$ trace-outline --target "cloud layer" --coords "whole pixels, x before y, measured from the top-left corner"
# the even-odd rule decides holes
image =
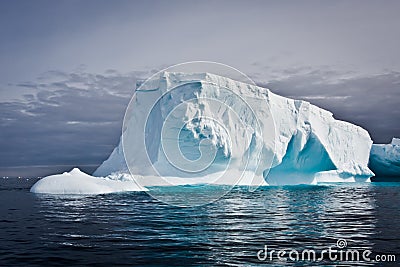
[[[39,169],[49,165],[64,165],[64,170],[72,166],[97,166],[111,152],[118,140],[125,108],[134,91],[136,77],[140,76],[140,73],[122,74],[112,71],[100,75],[81,72],[77,73],[49,72],[34,83],[21,83],[16,86],[29,87],[31,93],[23,95],[23,99],[0,103],[0,112],[2,116],[0,120],[0,167],[9,175],[3,167],[22,166],[38,166]]]
[[[26,175],[30,176],[43,175],[57,171],[64,171],[74,166],[78,166],[90,172],[108,157],[114,147],[118,143],[125,109],[134,91],[136,79],[148,77],[150,72],[136,72],[125,74],[110,70],[103,74],[94,74],[81,71],[70,73],[55,71],[47,72],[34,82],[21,83],[12,86],[26,89],[27,93],[21,98],[0,103],[0,112],[2,116],[0,120],[0,175]],[[269,88],[274,92],[284,96],[305,100],[333,112],[336,118],[357,124],[368,130],[375,142],[389,142],[393,136],[400,136],[400,110],[399,106],[400,92],[400,72],[391,72],[369,76],[358,76],[351,73],[344,73],[324,69],[294,68],[281,71],[266,82],[256,74],[252,75],[260,85]]]
[[[277,80],[273,80],[263,84],[274,92],[288,97],[305,100],[332,112],[337,119],[348,121],[361,126],[369,131],[372,138],[375,143],[386,143],[390,142],[393,136],[400,136],[400,109],[399,105],[400,95],[400,72],[390,72],[368,76],[355,76],[351,73],[341,73],[333,71],[313,70],[305,71],[300,71],[297,73],[293,73],[288,77]]]

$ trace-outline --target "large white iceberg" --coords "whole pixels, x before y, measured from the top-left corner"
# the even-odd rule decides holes
[[[124,128],[125,140],[121,140],[110,156],[93,174],[99,176],[106,176],[116,172],[128,172],[125,156],[131,172],[141,184],[147,186],[157,182],[149,177],[154,173],[151,169],[155,166],[167,176],[173,176],[183,183],[195,183],[196,179],[185,179],[185,174],[168,168],[167,157],[159,140],[165,130],[167,137],[173,136],[174,128],[180,128],[185,124],[184,147],[186,151],[198,151],[199,143],[206,135],[210,140],[203,151],[216,151],[216,162],[225,163],[230,160],[229,171],[239,173],[244,170],[242,165],[236,163],[248,159],[258,162],[256,167],[245,170],[254,172],[256,178],[270,185],[297,184],[315,184],[319,182],[343,182],[368,181],[373,174],[368,167],[369,157],[372,141],[367,131],[360,127],[347,122],[336,120],[330,112],[313,105],[306,101],[289,99],[273,93],[268,89],[208,73],[178,73],[164,72],[158,77],[140,88],[136,93],[134,103],[136,108],[135,112],[128,113]],[[253,112],[259,121],[259,128],[256,127],[249,110],[238,99],[230,97],[225,89],[238,96],[246,103],[250,103]],[[171,112],[181,103],[185,103],[178,111],[179,116],[174,115],[166,131],[163,125],[169,118]],[[245,174],[243,180],[220,180],[219,183],[252,184]],[[224,104],[216,109],[205,99],[216,98]],[[155,103],[160,99],[156,112],[152,112],[148,118],[145,110]],[[210,117],[223,122],[223,127],[210,120],[204,119]],[[152,140],[150,146],[142,145],[145,138]],[[143,131],[150,123],[151,128],[149,132]],[[246,125],[241,125],[238,121],[246,121]],[[204,175],[212,175],[213,169]],[[275,122],[271,129],[271,120]],[[169,95],[164,100],[163,95]],[[199,179],[200,184],[205,179]],[[226,131],[232,135],[227,136]]]
[[[373,144],[372,146],[369,165],[371,169],[372,169],[376,176],[382,176],[386,177],[395,176],[400,177],[400,138],[393,138],[391,144]]]
[[[368,167],[369,158],[372,142],[368,132],[362,128],[347,122],[336,120],[330,112],[302,100],[295,100],[274,94],[268,89],[208,73],[188,73],[164,72],[138,88],[132,103],[135,109],[128,108],[120,142],[105,162],[90,176],[76,169],[68,173],[46,177],[37,182],[30,191],[38,193],[74,194],[86,194],[144,190],[143,186],[212,183],[219,184],[264,185],[315,184],[319,182],[345,182],[368,181],[373,174]],[[374,146],[372,154],[380,158],[388,159],[386,147]],[[213,157],[212,164],[200,171],[190,169],[203,168],[203,162],[196,157],[200,157]],[[175,148],[178,138],[180,153],[168,153]],[[170,178],[165,183],[156,174]],[[119,181],[129,177],[135,180],[139,185],[132,181]],[[395,153],[389,157],[398,159],[398,147]],[[171,165],[175,156],[176,163]],[[228,174],[219,179],[223,173]]]

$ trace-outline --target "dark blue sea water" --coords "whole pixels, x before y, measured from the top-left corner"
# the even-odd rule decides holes
[[[184,208],[173,207],[155,200],[145,192],[123,193],[89,196],[63,196],[35,195],[28,190],[36,179],[0,179],[0,266],[116,266],[120,265],[135,266],[254,266],[262,264],[307,266],[316,265],[341,265],[345,266],[382,265],[375,262],[338,262],[325,257],[319,262],[280,260],[275,257],[270,261],[259,261],[256,253],[267,245],[268,249],[285,250],[315,249],[318,253],[334,245],[338,239],[346,239],[348,249],[371,250],[372,256],[380,254],[393,254],[400,263],[400,188],[398,183],[346,184],[309,186],[267,187],[259,188],[254,192],[249,192],[246,187],[238,187],[218,201],[202,207]],[[386,266],[396,266],[393,261]]]

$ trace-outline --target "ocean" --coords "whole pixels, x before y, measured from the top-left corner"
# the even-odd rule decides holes
[[[29,189],[37,179],[9,178],[0,180],[0,266],[199,266],[254,266],[270,264],[277,266],[336,266],[365,266],[382,265],[393,266],[400,261],[400,183],[387,182],[375,183],[360,183],[267,187],[261,187],[250,193],[247,187],[237,187],[216,202],[204,206],[184,208],[171,206],[154,199],[145,192],[113,193],[114,194],[68,196],[42,195],[30,193]],[[340,252],[344,255],[350,250],[368,254],[367,258],[358,259],[340,258]],[[307,249],[315,251],[316,259],[296,257]],[[322,252],[336,247],[335,258]],[[184,198],[185,190],[178,190],[179,197]],[[277,251],[283,251],[282,257],[278,257]]]

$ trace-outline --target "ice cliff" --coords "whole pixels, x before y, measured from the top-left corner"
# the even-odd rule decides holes
[[[369,166],[372,169],[376,176],[381,176],[386,177],[395,176],[400,177],[400,138],[393,138],[391,144],[373,144],[371,150]]]
[[[229,162],[230,171],[240,173],[243,169],[242,161],[249,160],[246,171],[254,172],[256,177],[271,185],[294,184],[314,184],[319,182],[368,181],[373,174],[368,167],[369,158],[372,142],[368,132],[360,127],[334,118],[332,113],[302,100],[296,100],[280,96],[265,88],[236,81],[208,73],[183,73],[165,72],[138,89],[134,100],[135,112],[127,112],[123,133],[125,135],[106,161],[94,172],[94,176],[106,176],[111,174],[128,172],[127,161],[133,176],[142,177],[155,174],[151,171],[152,165],[157,166],[166,175],[173,176],[185,183],[185,173],[168,166],[168,153],[162,152],[165,147],[174,147],[168,140],[180,133],[183,155],[196,160],[196,153],[212,153],[217,167],[209,169],[205,174],[223,171]],[[167,140],[163,148],[159,138],[164,136]],[[140,110],[149,109],[153,105],[149,116]],[[384,147],[374,146],[375,155]],[[125,150],[126,162],[124,156],[125,147],[131,148],[130,152]],[[148,144],[143,144],[143,139],[152,141]],[[162,126],[166,121],[170,122],[166,127]],[[151,186],[151,179],[147,179],[147,184]],[[241,180],[236,183],[248,183]],[[222,182],[229,183],[229,179]]]

